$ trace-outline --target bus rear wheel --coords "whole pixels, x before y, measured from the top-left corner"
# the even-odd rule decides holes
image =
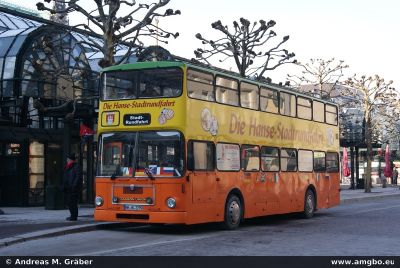
[[[243,213],[242,204],[242,203],[239,197],[235,195],[230,195],[227,200],[225,207],[225,212],[223,225],[222,227],[227,230],[234,230],[238,228],[241,222]]]
[[[308,189],[305,195],[304,206],[303,217],[307,219],[312,218],[316,209],[316,203],[315,196],[314,192],[310,189]]]

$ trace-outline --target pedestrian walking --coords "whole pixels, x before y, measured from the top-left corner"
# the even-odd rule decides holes
[[[64,176],[63,180],[64,192],[66,196],[66,201],[70,212],[70,216],[65,219],[68,221],[76,221],[78,217],[78,204],[80,193],[82,189],[82,178],[79,167],[76,161],[76,158],[74,154],[69,154],[67,157],[67,162],[64,169]]]
[[[398,173],[398,171],[395,165],[393,168],[393,177],[392,181],[394,185],[397,185]]]

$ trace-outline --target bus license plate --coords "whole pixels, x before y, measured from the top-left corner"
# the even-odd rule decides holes
[[[141,205],[137,205],[125,204],[124,207],[125,210],[135,210],[133,211],[143,210],[143,206]]]

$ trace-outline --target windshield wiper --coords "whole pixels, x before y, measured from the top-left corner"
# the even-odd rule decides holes
[[[154,180],[155,179],[153,175],[150,170],[151,169],[145,168],[144,171],[147,176],[152,180]]]

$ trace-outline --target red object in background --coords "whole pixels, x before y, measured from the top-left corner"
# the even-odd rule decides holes
[[[386,177],[390,177],[391,179],[392,175],[392,169],[390,159],[390,155],[389,146],[387,143],[385,153],[385,163],[384,176]]]
[[[92,129],[88,127],[84,124],[81,124],[80,127],[80,134],[81,138],[83,136],[94,135],[95,131]]]
[[[343,150],[342,163],[342,172],[343,176],[347,177],[350,176],[350,170],[348,166],[348,159],[347,150],[345,146]]]
[[[382,149],[380,148],[378,148],[378,156],[382,156]]]

